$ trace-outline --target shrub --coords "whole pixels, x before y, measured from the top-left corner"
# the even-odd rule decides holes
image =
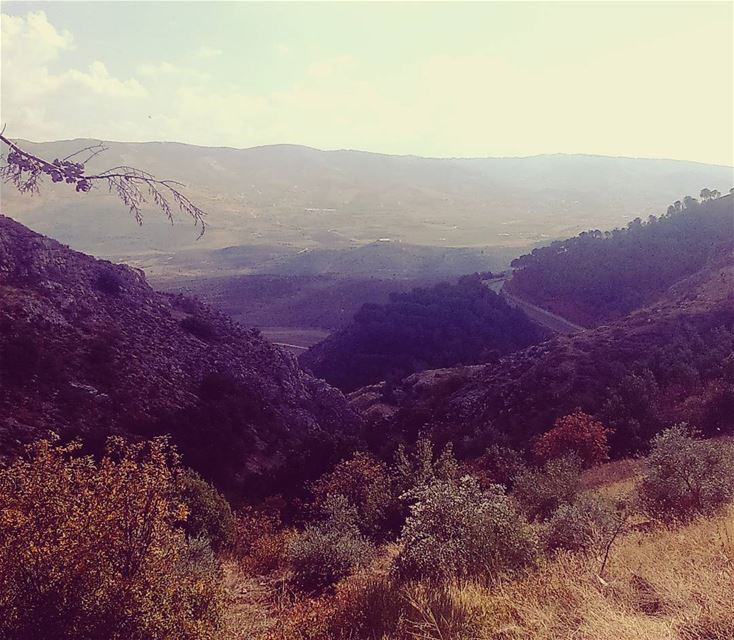
[[[509,489],[512,485],[515,477],[526,468],[521,453],[511,448],[492,444],[479,458],[466,464],[469,472],[477,478],[483,488],[488,488],[492,484],[500,484]]]
[[[108,295],[115,296],[119,296],[122,290],[122,280],[112,269],[107,269],[100,272],[95,283],[98,290]]]
[[[236,516],[234,552],[238,560],[248,572],[261,575],[270,573],[284,566],[286,553],[293,534],[292,530],[283,528],[279,512],[267,509],[247,506],[238,511]]]
[[[538,461],[543,462],[572,453],[576,454],[585,468],[599,464],[609,459],[609,446],[607,442],[608,431],[601,423],[579,409],[572,413],[556,420],[554,427],[539,437],[533,448],[533,453]]]
[[[448,442],[438,456],[434,456],[434,449],[432,441],[425,437],[420,437],[416,442],[412,453],[407,453],[402,443],[398,448],[393,466],[393,472],[394,480],[397,491],[400,495],[422,488],[436,480],[448,481],[458,477],[459,466],[454,456],[452,444]]]
[[[437,581],[454,577],[480,577],[491,578],[501,572],[514,570],[526,564],[535,556],[536,540],[530,527],[515,509],[501,486],[493,485],[488,492],[482,491],[476,479],[467,475],[457,483],[442,481],[432,483],[417,494],[417,502],[411,506],[410,514],[401,534],[402,549],[396,559],[395,570],[401,579],[425,579]]]
[[[572,551],[584,551],[609,541],[619,527],[623,516],[611,501],[598,496],[589,496],[583,495],[571,504],[561,504],[551,516],[543,528],[541,537],[545,550],[552,551],[560,549]]]
[[[183,529],[189,537],[205,537],[209,542],[214,552],[229,548],[233,543],[235,531],[235,523],[230,505],[220,492],[195,472],[188,469],[179,474],[177,482],[181,499],[186,505],[188,509],[188,515],[183,525]]]
[[[311,485],[315,506],[322,509],[330,496],[342,496],[356,508],[358,518],[357,522],[362,533],[369,536],[378,536],[383,532],[386,519],[393,503],[391,482],[385,464],[376,460],[367,453],[357,452],[352,457],[337,464],[333,471],[323,476]]]
[[[573,502],[580,488],[580,480],[581,464],[576,456],[567,456],[562,458],[551,459],[538,469],[527,469],[521,472],[515,479],[513,490],[513,495],[531,520],[546,520],[562,504],[569,504]]]
[[[146,444],[129,445],[117,438],[110,438],[106,455],[98,462],[89,457],[78,457],[78,445],[56,446],[45,440],[29,446],[27,456],[0,471],[0,637],[9,640],[36,640],[52,637],[56,640],[86,640],[97,637],[111,640],[164,639],[207,640],[219,637],[223,612],[218,565],[198,541],[188,544],[182,531],[175,526],[186,516],[185,506],[178,500],[175,482],[176,455],[162,438]]]
[[[326,507],[328,514],[324,521],[308,527],[289,544],[287,553],[290,566],[293,573],[293,582],[302,591],[319,593],[331,587],[367,561],[372,553],[372,545],[362,536],[356,523],[358,516],[355,508],[347,503],[343,496],[333,496],[327,502]]]
[[[638,489],[641,506],[653,518],[665,521],[687,520],[696,515],[715,512],[728,503],[734,496],[734,462],[727,448],[714,441],[698,439],[696,432],[685,424],[679,424],[663,431],[654,438],[651,452],[646,461],[646,472]]]

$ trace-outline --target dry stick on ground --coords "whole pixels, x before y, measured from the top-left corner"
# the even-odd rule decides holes
[[[173,224],[175,207],[192,217],[195,226],[200,228],[200,237],[205,231],[205,212],[180,191],[181,183],[171,180],[160,180],[148,172],[124,164],[93,175],[85,175],[85,165],[95,157],[107,149],[102,143],[91,145],[71,154],[62,160],[47,161],[24,150],[5,136],[5,126],[0,133],[0,141],[8,146],[9,151],[5,159],[6,164],[0,167],[0,177],[4,182],[12,184],[22,193],[38,193],[40,180],[49,175],[53,182],[64,182],[75,185],[76,192],[86,193],[97,183],[106,183],[110,193],[114,192],[135,218],[139,225],[143,223],[142,206],[151,200]],[[82,154],[87,154],[81,162],[76,162],[71,159]]]
[[[606,545],[604,555],[598,575],[599,578],[602,582],[604,580],[603,576],[609,557],[611,549],[617,537],[620,535],[624,528],[626,521],[626,517],[624,514],[620,514],[615,528]]]

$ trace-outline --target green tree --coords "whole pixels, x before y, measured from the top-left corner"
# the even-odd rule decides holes
[[[532,561],[535,556],[537,540],[532,529],[517,511],[500,485],[493,485],[483,492],[475,478],[467,476],[456,482],[436,481],[417,491],[417,501],[413,504],[400,539],[401,550],[395,562],[395,570],[400,578],[410,580],[416,579],[443,580],[454,578],[476,577],[493,578],[504,572],[518,569]]]
[[[716,441],[699,439],[697,432],[685,424],[678,424],[658,434],[653,441],[652,451],[646,461],[646,471],[638,490],[641,503],[644,509],[651,517],[666,521],[687,520],[699,514],[713,513],[725,505],[734,497],[734,463],[729,448]]]
[[[188,515],[182,526],[190,538],[203,537],[208,540],[213,550],[220,551],[229,548],[234,541],[235,529],[235,520],[229,503],[220,492],[195,472],[187,468],[178,476],[177,483],[181,499],[187,507]]]

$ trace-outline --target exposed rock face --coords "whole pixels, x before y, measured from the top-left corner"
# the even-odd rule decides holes
[[[340,392],[301,371],[294,357],[262,339],[256,330],[246,329],[196,300],[157,293],[148,285],[142,272],[81,254],[33,232],[9,218],[0,215],[0,456],[12,455],[22,443],[52,430],[66,437],[80,435],[90,446],[99,445],[110,432],[145,436],[167,432],[195,462],[199,450],[215,457],[215,480],[235,487],[253,474],[279,466],[305,439],[340,437],[356,430],[359,420]]]

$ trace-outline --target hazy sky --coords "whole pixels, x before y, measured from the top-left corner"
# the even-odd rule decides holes
[[[294,3],[100,2],[2,2],[2,117],[11,136],[40,140],[80,137],[120,140],[174,140],[199,144],[243,147],[274,143],[297,143],[323,148],[353,148],[390,153],[442,156],[499,156],[562,152],[674,158],[733,165],[734,135],[733,6],[732,2],[498,3]]]

